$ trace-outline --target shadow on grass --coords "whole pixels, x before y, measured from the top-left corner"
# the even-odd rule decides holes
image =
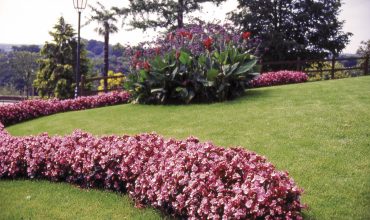
[[[99,187],[81,187],[80,185],[63,181],[49,181],[51,180],[41,178],[31,179],[21,177],[19,178],[6,178],[0,179],[0,182],[4,183],[8,183],[14,185],[18,185],[19,183],[24,184],[33,183],[42,185],[46,183],[56,190],[64,191],[65,187],[78,190],[79,192],[86,193],[85,195],[92,192],[92,193],[101,192],[107,193],[112,195],[116,195],[124,200],[123,196],[124,197],[128,196],[130,203],[131,209],[139,211],[154,210],[158,214],[161,219],[168,220],[172,220],[181,219],[181,218],[173,216],[168,213],[164,210],[155,208],[149,205],[145,205],[137,207],[135,205],[135,200],[130,197],[127,192],[121,191],[116,191]],[[32,189],[32,186],[27,186],[28,190]],[[3,217],[0,211],[0,220]],[[62,189],[58,189],[57,187],[62,187]],[[107,197],[107,194],[101,196]],[[31,192],[27,191],[27,195]],[[86,197],[82,199],[90,199]],[[33,210],[37,212],[41,210],[39,210]],[[52,192],[53,193],[56,191]]]
[[[250,89],[245,92],[245,94],[232,100],[227,101],[223,102],[213,103],[214,104],[225,104],[230,105],[235,104],[239,104],[243,102],[250,101],[254,101],[263,98],[268,98],[272,96],[269,94],[272,94],[271,90],[261,89]]]
[[[304,220],[318,220],[318,218],[309,213],[308,214],[306,209],[305,211],[302,212],[302,216]]]
[[[180,103],[182,104],[176,103],[178,104],[173,103],[163,104],[138,104],[144,106],[146,105],[151,106],[183,106],[185,107],[200,106],[220,105],[224,105],[224,104],[228,105],[237,104],[250,100],[253,100],[261,98],[266,98],[271,97],[270,94],[272,94],[271,90],[262,89],[258,88],[259,89],[248,89],[243,95],[230,100],[222,101],[216,102],[218,101],[212,102],[195,102],[188,104]]]

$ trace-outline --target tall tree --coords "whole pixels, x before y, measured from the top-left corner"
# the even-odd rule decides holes
[[[153,28],[159,27],[172,29],[173,28],[182,28],[184,25],[184,16],[193,12],[201,10],[201,3],[211,2],[218,5],[225,0],[129,0],[130,4],[129,7],[133,17],[131,24],[134,28],[138,28],[142,29]],[[125,12],[127,10],[122,10]]]
[[[366,41],[362,41],[361,44],[356,53],[362,56],[370,56],[370,40]]]
[[[2,51],[0,54],[0,88],[2,88],[0,92],[4,92],[7,94],[15,94],[14,92],[15,90],[21,94],[23,92],[24,88],[24,83],[21,76],[12,68],[11,61],[12,60],[14,55],[13,52],[6,52]]]
[[[45,97],[70,98],[74,97],[75,77],[74,71],[76,66],[76,54],[77,42],[75,38],[75,33],[71,25],[66,23],[63,17],[60,17],[57,23],[53,28],[54,30],[48,33],[53,37],[53,42],[46,42],[41,51],[42,58],[39,60],[40,68],[36,76],[36,80],[34,81],[34,85],[37,89],[40,96]],[[82,75],[87,74],[88,70],[88,61],[86,57],[86,52],[82,46],[81,50],[80,69]]]
[[[88,24],[94,21],[98,23],[99,26],[94,30],[100,35],[104,36],[104,67],[103,76],[106,77],[108,76],[109,64],[109,37],[111,33],[115,33],[119,31],[116,25],[118,15],[117,14],[115,10],[111,9],[110,10],[106,9],[104,5],[103,6],[100,2],[96,2],[98,7],[96,7],[89,5],[91,9],[93,14],[90,16],[86,24]],[[107,79],[105,79],[104,82],[104,90],[107,91],[108,85]]]
[[[243,30],[252,32],[253,36],[262,40],[262,47],[265,51],[264,56],[264,60],[282,60],[295,59],[299,57],[303,59],[318,58],[322,58],[330,54],[336,56],[344,49],[349,40],[351,33],[344,33],[342,30],[344,21],[340,21],[338,18],[341,6],[341,0],[327,0],[323,1],[313,0],[238,0],[238,10],[230,14],[230,18],[235,24],[240,26]]]
[[[25,89],[27,98],[28,98],[31,91],[30,91],[32,84],[32,83],[35,78],[36,72],[38,68],[39,65],[38,65],[37,61],[40,57],[38,53],[35,53],[27,51],[14,51],[10,60],[11,67],[13,68],[15,72],[19,77],[19,78],[23,83],[25,85]]]

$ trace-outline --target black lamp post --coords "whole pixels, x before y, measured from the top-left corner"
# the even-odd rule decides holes
[[[76,81],[75,94],[75,98],[77,98],[79,94],[80,73],[80,29],[81,11],[85,9],[87,4],[87,0],[73,0],[74,7],[77,11],[78,13],[78,33],[77,52],[77,56],[76,75]]]

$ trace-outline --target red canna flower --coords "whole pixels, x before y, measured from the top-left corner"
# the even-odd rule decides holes
[[[212,38],[208,37],[207,39],[203,41],[203,44],[206,49],[210,50],[211,46],[212,46],[213,40]]]
[[[176,51],[176,55],[175,55],[177,60],[178,60],[181,54],[180,51]]]
[[[232,40],[231,39],[228,35],[225,39],[225,42],[228,43]]]
[[[150,65],[148,61],[144,61],[146,62],[143,62],[143,67],[146,71],[150,71]]]
[[[160,47],[156,47],[155,50],[155,54],[158,55],[160,54],[161,48]]]
[[[193,37],[192,33],[185,31],[181,31],[180,34],[182,37],[187,38],[188,38],[190,41]]]
[[[174,34],[173,33],[169,33],[167,36],[167,38],[169,41],[173,41],[174,39]]]
[[[251,32],[243,32],[242,34],[242,38],[245,40],[249,39],[251,35]]]
[[[187,37],[190,41],[193,37],[192,33],[188,32],[188,33]]]
[[[142,53],[141,51],[136,51],[135,56],[137,58],[141,57]]]
[[[134,64],[135,68],[138,70],[142,68],[143,63],[140,61],[136,61]]]
[[[186,37],[188,33],[185,31],[181,31],[180,34],[182,37]]]

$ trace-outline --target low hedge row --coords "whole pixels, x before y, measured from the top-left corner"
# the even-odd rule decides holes
[[[292,71],[282,70],[284,71],[271,72],[267,72],[262,74],[257,78],[255,79],[250,82],[250,86],[255,88],[258,87],[264,87],[271,86],[288,84],[297,83],[302,83],[308,81],[308,77],[306,73],[297,71]]]
[[[13,124],[30,119],[48,115],[57,113],[62,112],[71,111],[94,108],[99,107],[117,104],[126,103],[129,101],[130,95],[128,92],[113,92],[94,96],[84,97],[79,97],[76,99],[69,99],[63,100],[53,99],[45,100],[41,99],[29,100],[23,101],[15,104],[9,105],[4,105],[0,106],[0,122],[5,125],[9,125]]]
[[[140,204],[149,205],[181,218],[200,219],[208,218],[213,219],[301,219],[301,213],[302,205],[300,201],[301,191],[287,173],[278,171],[265,158],[254,153],[240,148],[225,149],[221,147],[217,147],[211,143],[202,143],[192,137],[182,141],[172,139],[166,140],[155,134],[144,134],[133,136],[113,136],[95,137],[87,133],[76,131],[71,135],[50,137],[46,134],[24,137],[13,137],[0,127],[0,178],[40,178],[55,181],[64,181],[86,187],[95,187],[109,189],[120,192],[126,192]]]

